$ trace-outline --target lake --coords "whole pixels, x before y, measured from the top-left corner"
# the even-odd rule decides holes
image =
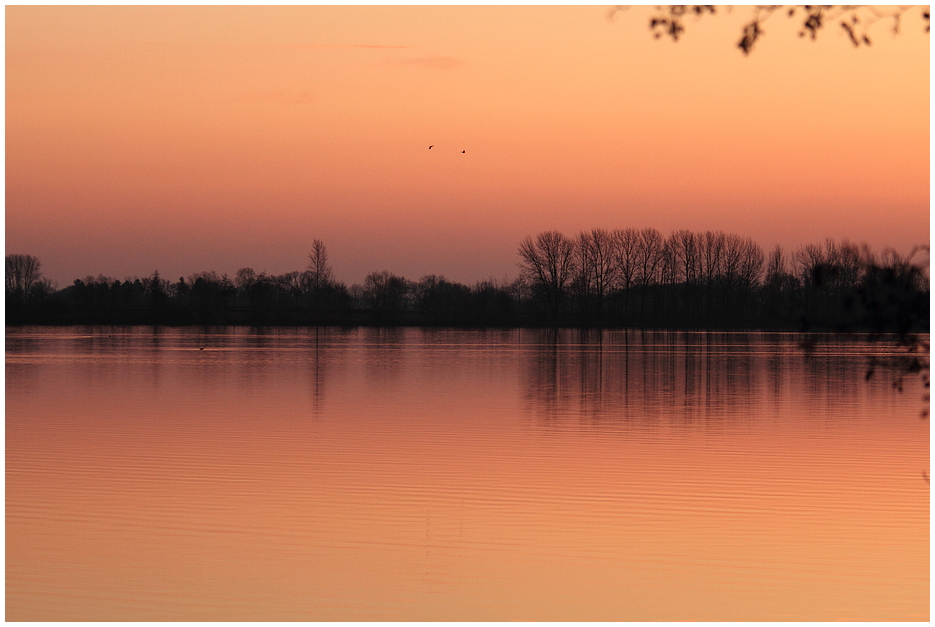
[[[668,620],[929,620],[929,423],[919,375],[906,375],[901,393],[894,385],[901,349],[892,343],[832,335],[630,331],[280,328],[26,327],[6,329],[6,620]],[[869,360],[881,362],[867,381]]]

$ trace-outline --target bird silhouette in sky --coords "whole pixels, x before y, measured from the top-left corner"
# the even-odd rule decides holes
[[[435,146],[433,145],[431,145],[430,144],[429,149],[431,149]]]
[[[464,154],[467,152],[464,150],[462,150],[461,153]]]

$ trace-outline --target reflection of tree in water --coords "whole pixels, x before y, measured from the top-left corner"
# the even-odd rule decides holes
[[[564,347],[567,346],[567,331],[558,329],[535,329],[524,332],[523,344],[530,344],[531,354],[531,362],[526,370],[529,380],[526,386],[525,395],[526,399],[532,401],[537,413],[546,420],[562,417],[565,408],[571,406],[572,398],[570,392],[573,387],[568,377],[572,375],[572,368],[565,365]]]
[[[603,408],[604,402],[603,390],[605,386],[604,377],[604,366],[603,333],[599,330],[583,330],[574,334],[577,344],[574,357],[580,365],[577,369],[578,375],[578,385],[581,392],[581,404],[586,407],[592,407]]]
[[[530,410],[546,425],[642,423],[674,421],[710,425],[756,420],[764,405],[776,409],[793,399],[822,411],[847,399],[859,402],[858,387],[864,383],[865,357],[881,348],[860,339],[822,338],[829,348],[806,356],[797,345],[798,334],[652,331],[630,330],[598,331],[552,330],[524,331],[528,350],[524,376],[524,396]]]
[[[42,390],[42,384],[40,380],[43,365],[36,360],[23,358],[24,355],[33,355],[38,354],[43,346],[43,336],[26,333],[20,333],[18,329],[8,329],[6,333],[6,391],[8,395],[15,386],[16,393],[39,394]],[[7,430],[12,423],[7,422]]]
[[[652,418],[659,413],[656,409],[675,396],[674,352],[665,350],[671,333],[634,330],[604,331],[566,331],[550,330],[538,332],[538,343],[534,344],[527,373],[525,397],[539,418],[550,422],[570,418],[586,423]]]
[[[309,342],[309,388],[311,396],[312,411],[317,416],[321,411],[324,401],[325,380],[330,356],[333,352],[328,349],[328,330],[316,326],[313,330],[309,330],[310,337]]]
[[[406,328],[400,327],[369,327],[361,330],[364,335],[365,359],[366,372],[368,377],[376,381],[385,381],[397,378],[401,371],[404,347],[407,333]]]
[[[757,387],[759,382],[756,371],[761,365],[755,362],[755,352],[757,344],[749,333],[726,334],[722,333],[705,334],[706,342],[703,373],[706,378],[706,411],[704,418],[709,421],[715,418],[722,418],[726,412],[748,418],[750,409],[757,401]]]
[[[817,334],[808,338],[814,341],[799,357],[807,373],[806,382],[803,391],[809,404],[825,406],[833,401],[837,404],[856,403],[860,393],[869,387],[891,381],[901,380],[906,371],[900,357],[906,353],[898,344],[894,335],[891,339],[877,338],[869,341],[862,335],[849,336],[845,335]],[[866,375],[868,362],[876,363],[879,369],[885,372],[877,381],[868,381]],[[840,419],[847,415],[839,415]]]
[[[353,352],[348,349],[358,344],[358,329],[351,329],[335,327],[317,326],[317,327],[293,329],[293,333],[298,334],[299,338],[289,341],[295,345],[302,347],[301,359],[306,371],[308,382],[308,390],[313,411],[316,415],[323,409],[327,380],[341,373],[348,357]]]

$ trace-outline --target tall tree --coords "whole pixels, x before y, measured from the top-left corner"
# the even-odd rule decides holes
[[[662,260],[663,239],[659,231],[653,228],[646,228],[639,231],[636,256],[637,264],[636,281],[641,288],[640,309],[640,318],[644,317],[646,304],[649,294],[649,286],[658,282],[658,275]]]
[[[308,256],[309,261],[307,269],[309,287],[317,296],[321,289],[329,285],[333,280],[333,274],[332,269],[329,263],[327,250],[323,242],[318,239],[314,239],[312,249]]]
[[[623,314],[625,319],[629,314],[629,303],[630,291],[635,282],[637,274],[639,243],[640,239],[639,232],[632,228],[614,230],[612,234],[614,241],[614,252],[617,269],[616,273],[619,289],[623,291],[624,301],[624,310]]]
[[[528,236],[523,240],[518,251],[522,259],[520,266],[522,273],[544,297],[553,317],[557,317],[564,301],[566,288],[573,277],[576,266],[574,243],[558,231],[548,231],[538,235],[535,240]]]
[[[608,292],[616,282],[618,266],[615,257],[615,242],[611,233],[603,229],[594,229],[589,232],[583,232],[579,235],[577,243],[578,263],[578,271],[588,295],[593,295],[596,301],[598,316],[602,316],[604,308],[604,301]]]
[[[6,255],[6,293],[25,302],[33,285],[41,279],[41,264],[38,258],[31,255],[17,254]]]
[[[397,322],[399,314],[403,311],[412,288],[409,281],[388,271],[369,273],[365,278],[362,293],[363,300],[370,312],[373,321],[379,323],[393,323]]]
[[[159,307],[168,299],[168,281],[162,279],[158,271],[156,269],[153,274],[148,278],[144,279],[145,291],[148,300],[153,307]]]
[[[693,284],[698,280],[700,251],[698,245],[698,235],[688,230],[682,229],[672,233],[668,239],[668,246],[675,260],[676,268],[675,281]]]

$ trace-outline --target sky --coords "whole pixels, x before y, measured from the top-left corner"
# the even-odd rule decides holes
[[[6,252],[37,255],[45,275],[61,288],[84,276],[146,277],[156,270],[173,281],[207,269],[233,276],[242,266],[276,275],[305,268],[313,239],[325,242],[336,277],[349,285],[383,269],[413,280],[431,273],[468,284],[487,279],[511,280],[517,276],[518,247],[523,237],[554,229],[571,236],[595,228],[719,230],[755,239],[767,253],[777,244],[789,251],[830,237],[905,252],[930,241],[930,51],[919,8],[904,15],[898,36],[886,20],[870,29],[873,46],[854,48],[836,24],[823,29],[815,41],[797,36],[798,24],[780,13],[770,16],[752,54],[744,56],[736,46],[751,6],[689,20],[681,40],[654,39],[648,25],[652,7],[633,7],[608,18],[608,6],[224,6],[7,6],[5,10],[6,62]]]

